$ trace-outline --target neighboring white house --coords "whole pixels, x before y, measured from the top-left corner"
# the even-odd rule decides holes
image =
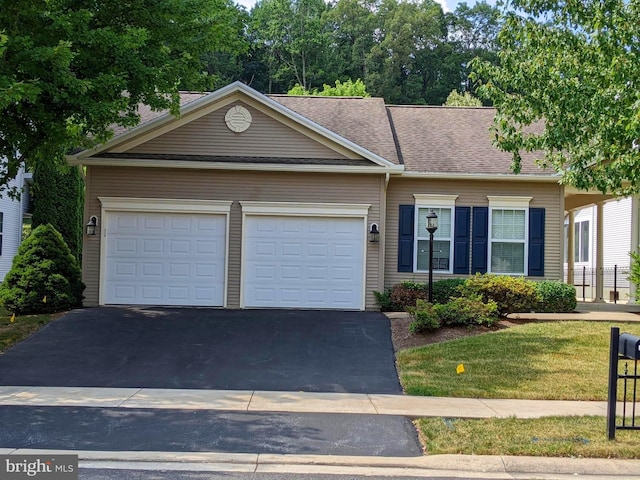
[[[603,254],[602,258],[605,301],[615,301],[615,290],[619,291],[617,301],[626,303],[629,299],[629,283],[627,279],[630,262],[629,252],[633,249],[632,244],[632,199],[630,197],[617,200],[609,200],[603,204]],[[593,205],[574,211],[574,283],[579,301],[584,297],[587,301],[595,299],[595,280],[597,260],[597,207]],[[568,232],[569,222],[568,214],[565,218],[565,247],[564,258],[565,278],[567,278]]]
[[[22,239],[22,231],[24,219],[28,214],[29,203],[30,199],[28,188],[32,178],[32,173],[26,173],[21,169],[15,179],[10,182],[9,187],[18,187],[22,189],[22,194],[19,200],[11,199],[7,193],[3,193],[0,197],[0,280],[3,280],[5,276],[11,268],[13,259],[17,251]]]

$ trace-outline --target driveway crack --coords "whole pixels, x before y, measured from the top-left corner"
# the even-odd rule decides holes
[[[247,405],[246,409],[247,413],[250,409],[251,404],[254,396],[256,392],[255,389],[253,392],[252,390],[251,396]]]
[[[118,406],[119,409],[121,407],[135,396],[140,393],[145,389],[141,387],[142,388],[139,388],[133,393],[128,397],[121,402],[120,403]]]

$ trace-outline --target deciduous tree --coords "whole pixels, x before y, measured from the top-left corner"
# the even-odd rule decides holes
[[[562,175],[562,181],[580,188],[594,187],[603,192],[625,195],[640,193],[640,0],[591,0],[587,1],[511,0],[512,10],[506,12],[506,23],[499,35],[499,66],[483,61],[474,65],[474,78],[482,84],[478,92],[492,101],[499,111],[495,120],[496,143],[501,149],[513,153],[513,170],[520,170],[520,152],[541,151],[540,165],[552,167]]]
[[[203,55],[209,52],[242,50],[244,45],[239,11],[230,0],[134,0],[122,1],[100,0],[85,2],[78,0],[0,0],[0,158],[6,158],[5,168],[0,173],[0,186],[13,178],[24,163],[47,162],[69,148],[103,141],[110,137],[110,125],[132,126],[138,122],[137,105],[142,102],[156,109],[170,108],[178,113],[180,88],[205,89],[214,87],[216,78],[205,71]]]

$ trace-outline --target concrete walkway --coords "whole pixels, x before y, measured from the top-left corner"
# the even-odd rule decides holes
[[[575,311],[577,312],[559,314],[555,313],[518,313],[508,314],[507,318],[516,320],[547,321],[596,321],[619,322],[640,322],[640,314],[636,313],[619,311]]]
[[[538,418],[548,416],[606,416],[606,402],[568,401],[556,401],[423,397],[400,395],[332,393],[200,390],[62,387],[6,387],[0,387],[0,406],[57,406],[131,408],[209,410],[253,412],[332,413],[395,415],[413,418],[426,417],[486,418],[497,417]]]

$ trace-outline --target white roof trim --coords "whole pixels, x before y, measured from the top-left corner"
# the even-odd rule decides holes
[[[465,173],[429,173],[421,172],[403,171],[402,177],[420,178],[427,179],[458,180],[470,180],[493,181],[512,181],[535,182],[555,183],[559,184],[560,178],[556,175],[551,176],[547,175],[510,174],[487,174]]]
[[[138,159],[111,159],[99,158],[92,158],[88,165],[95,166],[138,167],[163,168],[172,168],[214,170],[272,171],[283,172],[322,172],[355,173],[373,173],[377,174],[390,173],[402,173],[405,168],[401,165],[394,165],[392,169],[374,165],[347,165],[333,164],[329,165],[315,164],[260,164],[248,163],[189,161]],[[70,164],[86,164],[80,159],[69,159]]]
[[[314,132],[355,153],[383,167],[395,169],[399,166],[322,126],[293,111],[274,100],[260,93],[241,82],[237,81],[187,104],[179,110],[182,117],[206,105],[220,100],[236,92],[241,92],[256,101],[268,107]],[[147,131],[169,122],[176,118],[169,113],[165,113],[159,117],[137,126],[123,134],[113,138],[104,144],[92,149],[88,149],[68,157],[69,163],[82,164],[82,159],[113,147]],[[95,164],[93,158],[89,163]]]

